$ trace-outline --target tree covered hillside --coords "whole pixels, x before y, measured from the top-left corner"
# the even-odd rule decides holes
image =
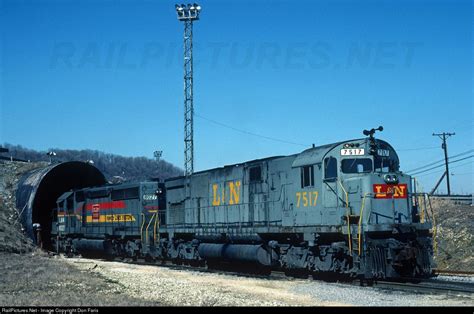
[[[107,179],[111,181],[129,181],[142,180],[154,178],[166,179],[172,177],[183,175],[183,170],[163,160],[158,161],[144,157],[126,157],[94,150],[73,150],[51,149],[48,151],[54,151],[57,155],[52,157],[53,162],[78,161],[88,161],[92,160],[94,166],[103,172]],[[45,161],[49,162],[50,158],[47,154],[47,151],[39,151],[28,149],[18,145],[5,144],[3,147],[10,149],[8,153],[3,153],[2,156],[32,161],[32,162]]]

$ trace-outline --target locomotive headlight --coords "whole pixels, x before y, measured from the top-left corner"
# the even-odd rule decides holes
[[[384,176],[384,180],[386,183],[393,184],[398,183],[398,179],[397,175],[393,175],[387,174]]]
[[[344,145],[343,143],[343,148],[346,149],[357,147],[361,146],[360,145],[359,143],[345,143]]]

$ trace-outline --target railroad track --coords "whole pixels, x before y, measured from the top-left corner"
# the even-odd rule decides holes
[[[431,279],[421,279],[418,283],[408,282],[385,281],[381,280],[372,282],[371,287],[384,290],[394,290],[415,293],[445,294],[466,295],[474,295],[474,282],[448,281],[430,278]],[[272,270],[271,273],[263,274],[256,272],[248,272],[217,268],[210,268],[206,266],[199,267],[173,264],[170,260],[156,263],[148,262],[143,259],[139,259],[134,261],[130,259],[120,260],[122,259],[114,259],[113,261],[123,262],[135,265],[148,266],[156,266],[168,268],[174,270],[180,270],[214,274],[228,275],[233,276],[271,280],[283,280],[292,281],[296,280],[307,281],[311,276],[307,273],[300,276],[288,276],[282,271],[276,271]],[[359,280],[354,280],[350,282],[346,281],[336,281],[344,284],[357,285],[365,285]],[[449,271],[449,273],[459,275],[459,272]],[[100,259],[103,261],[109,261],[111,260]],[[443,272],[437,272],[440,274]]]
[[[426,293],[437,294],[442,293],[460,295],[474,295],[474,283],[470,282],[460,282],[444,281],[433,279],[426,279],[418,283],[382,281],[379,281],[374,284],[374,287],[387,290],[392,290],[407,291],[417,293]]]
[[[443,270],[435,269],[434,272],[438,275],[442,275],[461,276],[474,276],[474,271],[465,271],[447,270]]]

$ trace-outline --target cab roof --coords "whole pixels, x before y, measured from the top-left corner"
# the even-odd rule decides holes
[[[362,138],[342,141],[330,144],[310,148],[297,155],[296,159],[292,162],[292,167],[298,167],[315,164],[322,163],[322,161],[329,152],[342,144],[352,142],[367,143],[369,139],[368,137]],[[391,145],[384,141],[376,138],[375,141],[378,142],[383,143],[391,148],[395,151]]]

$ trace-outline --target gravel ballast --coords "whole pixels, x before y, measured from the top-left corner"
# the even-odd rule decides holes
[[[435,295],[408,292],[384,290],[373,287],[362,287],[339,283],[329,283],[320,281],[297,279],[252,278],[253,277],[204,272],[189,270],[178,270],[164,267],[89,260],[85,259],[67,259],[66,262],[72,264],[81,269],[90,269],[104,277],[118,282],[126,290],[120,291],[132,297],[167,305],[188,306],[451,306],[474,306],[474,296],[441,294]]]
[[[0,279],[0,306],[474,306],[474,296],[439,294],[435,295],[386,290],[373,287],[361,287],[353,285],[292,278],[265,278],[170,268],[152,265],[144,265],[79,258],[66,258],[62,256],[50,256],[38,251],[26,254],[0,253],[0,271],[4,274]]]

